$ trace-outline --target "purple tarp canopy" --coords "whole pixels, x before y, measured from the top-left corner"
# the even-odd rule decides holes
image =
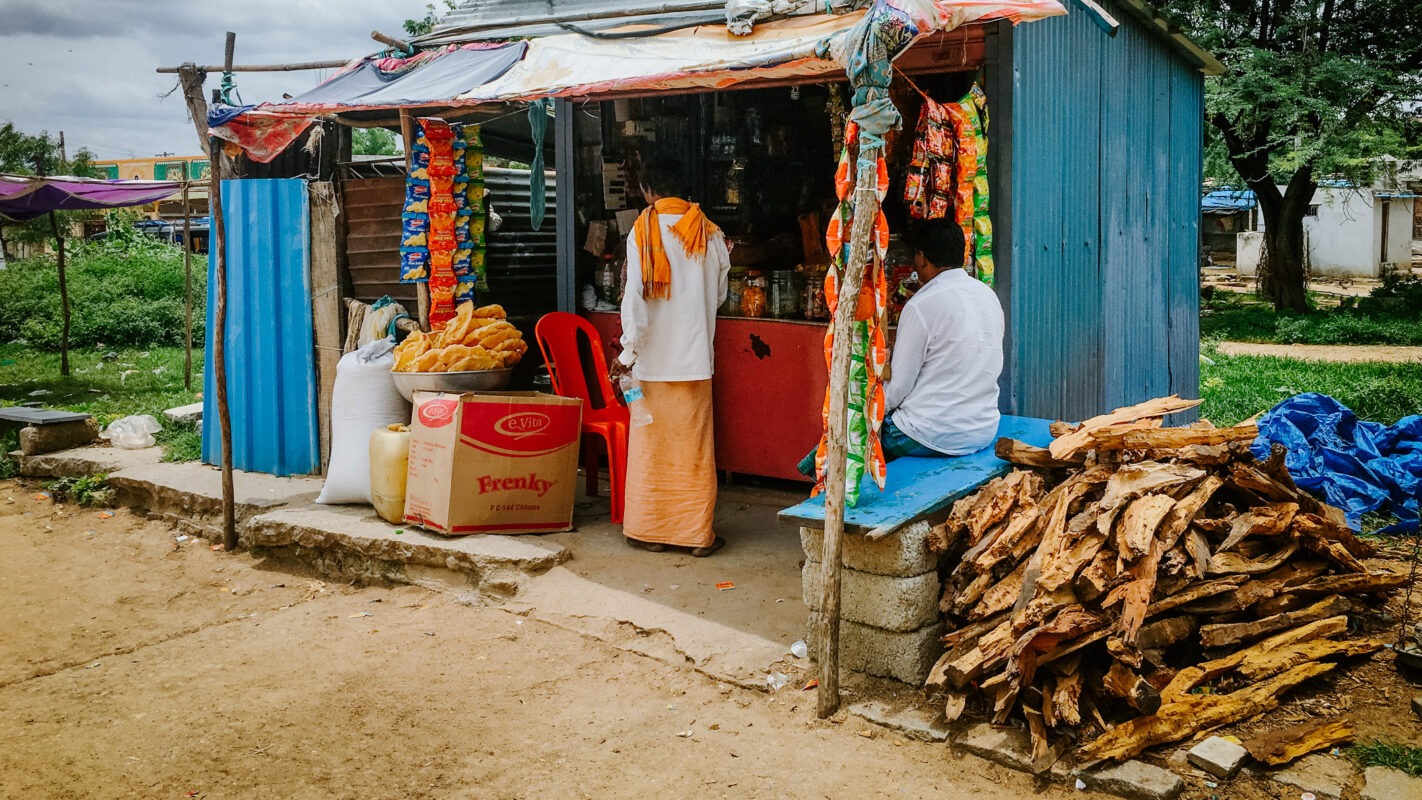
[[[51,211],[106,209],[144,205],[168,197],[181,189],[182,184],[177,182],[125,180],[98,180],[66,176],[44,177],[0,175],[0,220],[16,222],[37,218]]]

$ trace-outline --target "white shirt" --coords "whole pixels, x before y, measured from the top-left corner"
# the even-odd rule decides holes
[[[729,253],[723,234],[718,232],[709,237],[704,257],[691,258],[669,228],[681,219],[681,215],[659,214],[659,221],[671,271],[671,296],[666,299],[643,299],[642,262],[633,235],[629,235],[627,243],[627,278],[621,310],[622,329],[620,362],[630,367],[637,380],[662,382],[707,380],[712,378],[714,365],[714,339],[717,309],[725,299],[728,287]]]
[[[892,355],[890,379],[886,385],[886,406],[896,426],[919,443],[946,455],[964,455],[982,449],[993,442],[1000,422],[998,381],[1003,363],[1004,315],[995,291],[958,268],[937,275],[910,299],[902,312]]]

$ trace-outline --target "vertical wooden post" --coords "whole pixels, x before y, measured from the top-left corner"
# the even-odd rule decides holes
[[[52,231],[56,241],[58,280],[62,311],[61,364],[61,375],[66,377],[70,375],[69,352],[69,341],[71,325],[71,310],[67,291],[66,258],[63,234],[57,221],[57,217],[54,211],[50,211],[48,215]]]
[[[184,382],[185,390],[192,391],[193,298],[192,293],[192,270],[191,255],[192,251],[191,230],[191,217],[189,199],[189,191],[190,181],[185,178],[182,190],[182,198],[184,218],[183,227],[184,262],[185,278],[184,291],[185,313],[185,341]]]
[[[820,718],[827,718],[839,709],[839,648],[842,558],[847,465],[847,414],[852,330],[878,207],[877,170],[861,168],[857,175],[854,218],[849,255],[839,286],[838,302],[832,323],[834,336],[831,356],[827,467],[822,566],[823,570],[821,608],[816,621],[819,677],[817,712]],[[859,155],[859,163],[877,161],[878,147],[865,147]]]
[[[235,494],[233,472],[232,437],[225,352],[228,289],[226,276],[225,233],[225,217],[222,199],[222,142],[214,136],[209,140],[212,228],[210,244],[210,251],[214,266],[212,278],[216,283],[213,331],[209,334],[212,339],[215,389],[220,437],[223,508],[223,543],[225,551],[232,552],[239,546],[235,522]],[[235,33],[228,31],[224,67],[230,70],[234,54]]]
[[[399,113],[404,159],[407,172],[407,180],[412,167],[412,149],[414,134],[414,123],[410,110],[402,108]],[[421,330],[429,330],[430,295],[427,282],[416,283],[417,303],[417,315]]]

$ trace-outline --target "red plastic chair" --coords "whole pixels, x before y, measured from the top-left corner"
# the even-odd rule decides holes
[[[599,333],[589,321],[575,314],[564,312],[553,312],[542,317],[535,327],[535,335],[549,370],[554,393],[560,396],[583,400],[583,420],[582,424],[587,492],[591,496],[598,496],[598,448],[591,445],[590,436],[602,437],[608,454],[611,490],[611,522],[622,523],[627,467],[627,446],[630,421],[628,409],[622,405],[608,378],[608,366]]]

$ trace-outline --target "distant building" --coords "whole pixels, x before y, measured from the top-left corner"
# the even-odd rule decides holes
[[[210,169],[210,161],[205,155],[96,160],[92,163],[97,177],[112,180],[129,180],[194,181],[189,194],[189,212],[195,217],[206,216],[208,212],[207,182]],[[151,219],[179,220],[184,216],[181,195],[175,195],[170,199],[137,209]],[[91,234],[101,230],[101,225],[98,229],[86,231]]]
[[[1208,258],[1216,262],[1233,263],[1236,256],[1238,233],[1255,229],[1257,217],[1257,203],[1253,191],[1227,188],[1210,191],[1201,199],[1201,232],[1203,249]]]

